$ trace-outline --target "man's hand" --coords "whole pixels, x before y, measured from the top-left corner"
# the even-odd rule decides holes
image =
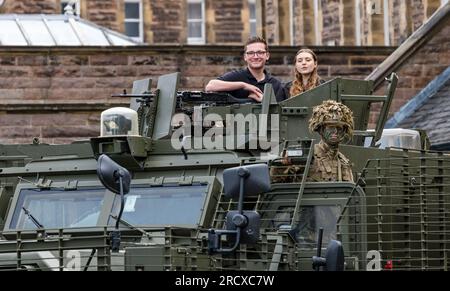
[[[244,82],[236,81],[224,81],[215,79],[208,82],[205,88],[205,91],[210,92],[232,91],[241,89],[245,90],[249,92],[249,98],[253,99],[258,102],[261,102],[263,97],[263,92],[257,87],[253,85]]]
[[[258,102],[261,102],[263,97],[263,92],[257,87],[253,85],[245,83],[244,91],[245,90],[249,91],[249,98],[253,99]]]

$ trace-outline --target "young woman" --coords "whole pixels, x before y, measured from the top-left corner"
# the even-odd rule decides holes
[[[306,91],[314,88],[324,82],[319,76],[317,72],[317,68],[318,64],[316,54],[310,49],[305,48],[298,51],[295,57],[294,80],[290,82],[288,82],[285,86],[286,95],[290,97],[295,96]]]

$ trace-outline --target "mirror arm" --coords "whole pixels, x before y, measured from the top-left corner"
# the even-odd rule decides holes
[[[321,257],[321,252],[323,235],[323,231],[324,231],[323,227],[320,227],[319,229],[317,245],[317,251],[316,256],[313,256],[313,268],[315,271],[319,271],[320,270],[320,266],[322,266],[326,265],[326,263],[325,259]]]
[[[217,253],[228,253],[232,252],[236,250],[240,243],[241,233],[241,228],[245,226],[248,222],[246,218],[243,214],[244,183],[249,174],[248,170],[243,168],[239,170],[240,182],[240,190],[238,204],[238,213],[232,219],[233,223],[235,224],[236,228],[235,230],[218,230],[210,229],[208,232],[208,239],[209,241],[208,250],[210,254]],[[236,235],[235,244],[230,248],[220,248],[221,235]]]
[[[110,234],[110,240],[111,248],[112,252],[118,252],[120,247],[121,239],[121,235],[120,231],[119,226],[124,209],[125,203],[124,195],[129,192],[130,188],[131,177],[127,169],[123,168],[115,162],[109,157],[105,154],[101,154],[97,160],[97,174],[102,184],[110,191],[116,194],[120,194],[120,208],[118,216],[116,221],[115,228]]]
[[[117,174],[119,179],[120,190],[120,194],[121,200],[120,209],[116,222],[115,226],[115,230],[111,232],[111,246],[112,252],[118,252],[120,248],[121,238],[121,234],[119,228],[119,224],[123,213],[125,201],[124,200],[123,182],[122,180],[123,174],[121,170],[119,170]]]
[[[246,172],[239,172],[240,180],[240,191],[239,195],[238,208],[239,214],[243,215],[243,209],[244,191],[244,182],[247,175],[248,177],[248,171]]]
[[[120,194],[121,200],[120,210],[116,221],[116,225],[115,226],[116,230],[119,230],[119,224],[123,213],[125,201],[124,202],[123,184],[122,180],[123,174],[119,172],[118,174],[119,176]]]
[[[251,173],[245,168],[240,168],[238,172],[240,179],[240,190],[238,204],[238,213],[232,219],[236,227],[236,230],[218,230],[210,229],[208,232],[208,239],[209,241],[208,250],[210,254],[215,253],[227,253],[232,252],[236,250],[240,243],[241,233],[241,228],[245,226],[248,222],[246,217],[243,214],[243,210],[244,190],[245,180]],[[220,248],[220,241],[222,235],[236,235],[235,244],[230,248]]]

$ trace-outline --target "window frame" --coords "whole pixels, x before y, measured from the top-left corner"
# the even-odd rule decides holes
[[[31,215],[40,215],[35,219],[43,224],[44,228],[51,229],[61,228],[74,229],[84,227],[96,227],[100,218],[101,212],[106,199],[104,187],[80,187],[75,191],[70,191],[62,189],[56,189],[52,188],[48,189],[22,188],[17,200],[16,206],[23,206],[14,208],[8,228],[12,230],[35,230],[37,227],[27,219],[27,215],[23,212],[22,207],[27,207]],[[75,197],[80,197],[84,198],[83,202],[89,201],[99,202],[97,207],[98,213],[93,224],[86,226],[54,225],[48,224],[47,217],[42,217],[42,208],[37,212],[33,211],[32,207],[42,201],[39,199],[43,199],[46,203],[61,208],[65,208],[64,200],[70,199],[70,207],[73,209],[84,210],[82,205],[74,205],[71,200],[75,199]],[[65,220],[69,220],[69,215],[63,215],[55,222],[64,223]],[[59,210],[55,210],[55,213],[50,213],[53,217]],[[39,205],[47,209],[50,207],[43,205]],[[80,220],[81,215],[74,220]],[[31,228],[26,226],[33,225]],[[35,196],[39,196],[36,200]],[[54,209],[59,208],[54,206]]]
[[[290,37],[290,45],[293,46],[295,45],[295,20],[294,22],[295,7],[296,3],[295,0],[289,0],[289,15]]]
[[[98,189],[104,192],[104,199],[100,216],[95,227],[91,228],[92,230],[96,229],[101,230],[101,226],[107,225],[106,224],[110,214],[116,194],[106,190],[99,180],[97,181],[94,180],[90,181],[79,181],[75,189],[65,189],[67,186],[67,181],[65,182],[54,181],[49,190],[44,191],[57,191],[61,192],[66,191],[70,194],[76,193],[77,190]],[[41,188],[34,186],[32,186],[28,183],[19,183],[16,188],[10,205],[10,209],[5,219],[4,224],[3,235],[8,239],[14,239],[17,234],[18,229],[14,228],[10,228],[17,207],[21,207],[21,190],[38,190]],[[30,234],[32,234],[37,230],[33,229],[26,229],[21,231],[24,238]],[[85,231],[86,227],[75,227],[70,229],[70,231],[78,232],[81,231]],[[50,228],[43,226],[48,230],[50,230]]]
[[[258,35],[257,19],[256,14],[256,0],[248,0],[249,14],[249,33],[250,37],[252,36],[256,36]],[[251,6],[252,5],[254,5],[254,12],[255,18],[251,18],[251,12],[250,14]],[[254,35],[252,33],[252,24],[253,24],[255,28],[255,32]]]
[[[321,9],[321,2],[318,0],[313,0],[314,21],[315,44],[319,46],[322,45],[322,34],[321,36],[322,31],[320,30],[322,30],[320,21],[322,21],[322,16],[320,11]]]
[[[388,0],[384,0],[383,3],[383,14],[384,26],[384,42],[385,46],[389,46],[390,44],[390,21],[389,19],[390,15],[389,2]]]
[[[354,2],[355,8],[354,14],[355,16],[355,44],[356,46],[360,46],[362,45],[361,30],[361,5],[360,0],[355,0],[355,4]]]
[[[205,0],[187,0],[186,18],[187,26],[187,44],[189,44],[202,45],[206,43],[205,30]],[[189,5],[192,4],[198,4],[200,3],[201,5],[201,19],[192,19],[192,21],[189,17]],[[189,24],[193,22],[195,23],[200,22],[201,24],[201,37],[189,37]]]
[[[186,185],[180,185],[177,183],[165,183],[157,187],[148,187],[148,184],[142,184],[132,185],[129,192],[125,197],[125,205],[122,218],[136,226],[145,227],[151,225],[155,227],[161,227],[169,225],[175,225],[178,227],[195,227],[203,224],[204,211],[208,197],[207,196],[211,191],[209,182],[202,182]],[[146,215],[149,222],[141,223],[139,221],[142,217],[142,206],[135,209],[137,200],[144,205],[152,200],[158,204],[163,210],[168,210],[162,217],[161,213],[154,214],[155,209],[146,209]],[[178,221],[180,217],[174,218],[169,218],[176,213],[167,208],[168,204],[172,207],[187,207],[190,209],[188,217],[184,214],[186,220]],[[111,213],[118,213],[120,204],[120,196],[116,195],[112,206]],[[110,216],[107,222],[109,226],[113,226],[116,220]],[[182,204],[180,200],[186,200],[187,204]],[[189,196],[183,197],[186,193]],[[192,208],[193,205],[197,208]],[[133,208],[131,210],[126,208]],[[188,199],[194,197],[194,199]],[[165,222],[159,221],[164,220]]]
[[[142,0],[124,0],[124,34],[126,35],[135,41],[139,42],[143,42],[144,40],[144,27],[143,22],[144,24],[143,17],[143,5]],[[125,8],[127,3],[136,4],[137,2],[139,9],[139,18],[126,18]],[[126,34],[125,27],[126,23],[138,23],[139,32],[139,36],[138,37],[130,36]]]

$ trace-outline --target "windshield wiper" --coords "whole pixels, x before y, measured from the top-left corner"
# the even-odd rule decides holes
[[[122,219],[120,219],[119,222],[131,229],[139,231],[139,232],[147,237],[147,238],[151,238],[150,234],[143,229],[141,228],[136,227],[126,221]],[[92,249],[91,253],[85,266],[83,270],[86,271],[87,271],[94,256],[96,252],[96,249]],[[117,221],[118,219],[118,217],[111,214],[109,216]]]
[[[133,230],[137,230],[138,231],[142,234],[146,236],[147,238],[151,238],[151,236],[148,232],[141,228],[135,226],[131,224],[123,219],[120,219],[120,223]],[[110,217],[116,220],[117,221],[118,217],[111,214]]]
[[[42,229],[45,227],[31,214],[31,213],[28,209],[23,206],[22,208],[24,211],[24,212],[27,216],[33,223],[37,228]]]

